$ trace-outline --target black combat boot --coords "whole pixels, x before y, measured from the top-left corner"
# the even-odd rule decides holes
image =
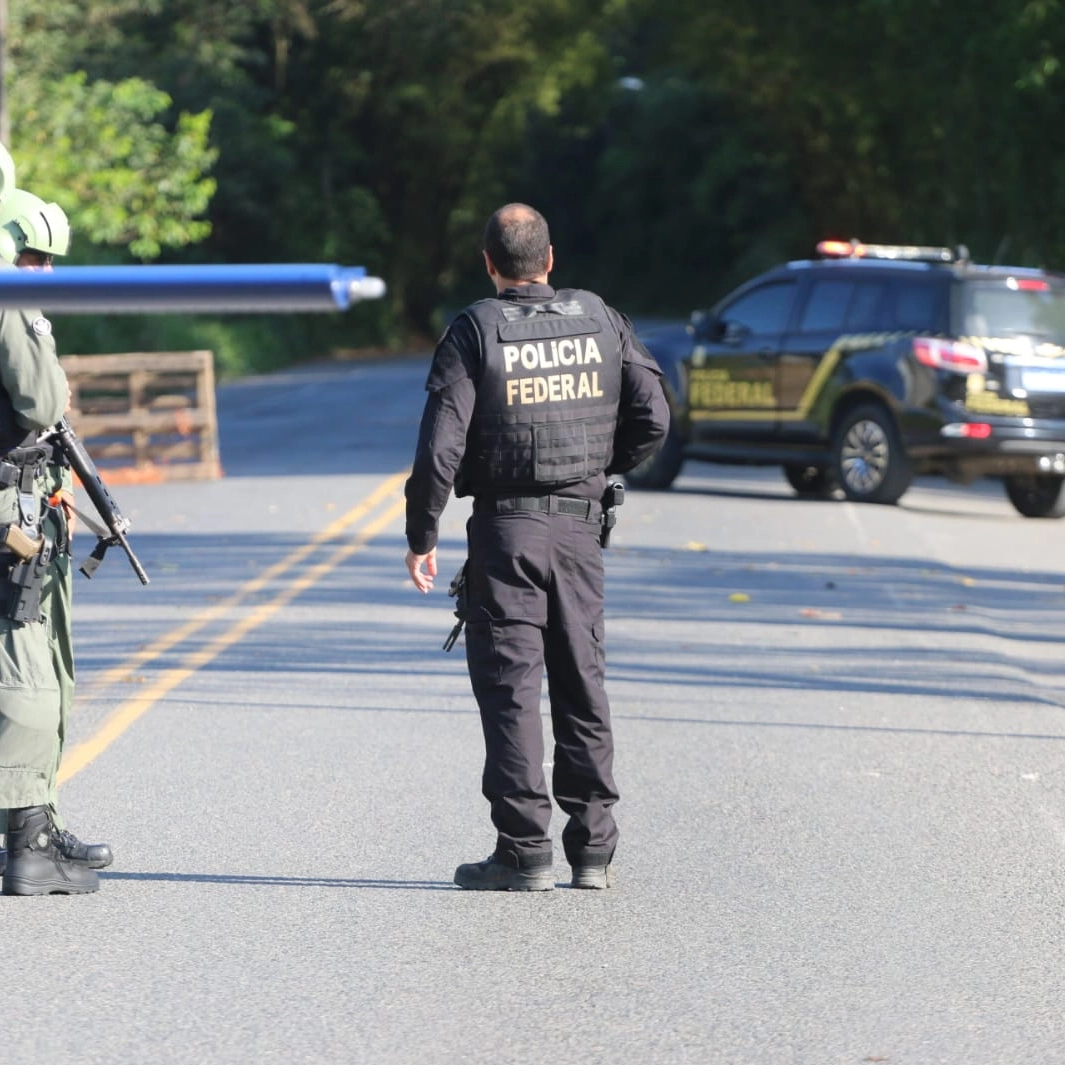
[[[522,861],[513,853],[494,853],[482,862],[461,864],[456,870],[454,882],[464,889],[486,891],[535,891],[550,890],[554,888],[551,852],[528,857]]]
[[[572,888],[587,889],[608,889],[613,887],[615,883],[615,873],[611,864],[598,865],[585,864],[573,866],[571,884]]]
[[[46,806],[8,810],[7,863],[2,882],[3,895],[69,894],[95,892],[99,887],[98,874],[85,865],[65,859],[53,843],[53,827]]]
[[[586,851],[568,856],[572,869],[571,887],[583,889],[609,889],[615,885],[615,876],[612,864],[613,850],[608,852],[598,851]]]
[[[52,840],[56,849],[64,859],[85,865],[92,869],[100,869],[111,865],[113,858],[112,850],[109,844],[105,843],[88,844],[83,842],[70,831],[52,828]]]

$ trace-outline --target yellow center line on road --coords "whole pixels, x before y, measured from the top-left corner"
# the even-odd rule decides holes
[[[203,647],[188,654],[177,667],[165,671],[139,695],[123,702],[112,712],[93,736],[65,751],[58,777],[60,783],[68,780],[96,758],[163,697],[228,648],[265,622],[295,598],[362,548],[403,513],[405,502],[400,498],[375,520],[366,525],[351,542],[338,546],[332,554],[286,586],[268,602],[261,605]],[[391,477],[361,504],[329,526],[297,551],[272,566],[232,595],[151,644],[105,675],[115,682],[163,654],[287,571],[362,517],[382,500],[394,493],[408,474],[404,472]]]
[[[195,615],[188,621],[127,658],[120,664],[106,671],[90,685],[92,691],[126,680],[132,672],[141,666],[154,660],[215,620],[304,560],[325,543],[333,539],[363,517],[383,500],[394,494],[409,474],[405,471],[390,477],[363,501],[347,513],[334,521],[301,547],[272,565],[233,594],[211,607]]]

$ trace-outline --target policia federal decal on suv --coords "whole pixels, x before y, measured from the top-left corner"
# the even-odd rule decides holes
[[[742,285],[707,312],[694,312],[687,327],[652,330],[641,338],[661,366],[674,417],[669,439],[655,458],[627,476],[633,488],[667,489],[688,459],[725,463],[780,465],[797,494],[895,504],[918,473],[939,473],[964,483],[982,476],[1002,477],[1009,500],[1025,517],[1065,516],[1065,275],[1028,268],[974,264],[964,249],[825,241],[817,248],[822,258],[786,263]]]
[[[782,405],[788,398],[784,391],[794,394],[800,382],[794,373],[782,384],[780,397],[775,389],[780,377],[775,373],[763,380],[733,380],[728,370],[706,365],[706,348],[696,348],[692,354],[692,368],[689,372],[689,416],[693,419],[734,417],[736,411],[745,411],[751,418],[767,416],[762,411],[769,411],[769,417],[784,419],[801,419],[806,417],[843,357],[850,353],[880,348],[895,337],[883,334],[840,336],[816,364],[800,394],[796,405],[788,407]]]
[[[717,409],[729,411],[747,409],[752,412],[775,409],[776,402],[771,381],[759,381],[733,380],[726,369],[694,368],[690,371],[688,386],[691,418],[714,417]]]

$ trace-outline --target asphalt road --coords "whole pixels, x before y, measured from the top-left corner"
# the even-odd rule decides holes
[[[1062,523],[1020,519],[991,481],[964,488],[923,480],[894,509],[795,500],[779,472],[690,465],[672,492],[628,495],[608,556],[608,680],[616,722],[622,839],[614,892],[571,892],[557,847],[558,891],[529,895],[462,893],[450,883],[456,863],[486,856],[493,839],[479,785],[482,741],[461,654],[440,651],[453,617],[443,588],[421,598],[406,579],[400,495],[421,409],[425,359],[307,369],[221,388],[222,481],[120,488],[115,495],[134,523],[132,542],[153,583],[142,589],[120,553],[77,587],[79,694],[65,766],[64,807],[72,828],[88,840],[109,839],[117,857],[97,896],[0,900],[7,969],[3,1062],[329,1063],[506,1065],[520,1062],[967,1065],[1065,1061],[1062,958],[1065,953],[1065,560]],[[442,582],[462,562],[465,505],[452,501],[442,530]]]

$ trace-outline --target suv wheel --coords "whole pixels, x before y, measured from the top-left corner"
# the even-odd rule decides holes
[[[654,455],[623,475],[626,483],[635,489],[658,490],[668,489],[679,474],[684,462],[683,443],[671,425],[661,449]]]
[[[880,404],[868,402],[848,412],[838,426],[833,439],[833,468],[839,484],[848,499],[858,502],[893,504],[906,492],[913,478],[913,467],[902,446],[898,431],[889,412]]]
[[[832,471],[829,467],[795,464],[785,464],[783,468],[787,481],[799,496],[826,499],[833,498],[837,485]]]
[[[1018,512],[1025,517],[1038,518],[1060,518],[1065,516],[1065,477],[1049,475],[1012,475],[1004,478],[1006,493],[1010,501]]]

